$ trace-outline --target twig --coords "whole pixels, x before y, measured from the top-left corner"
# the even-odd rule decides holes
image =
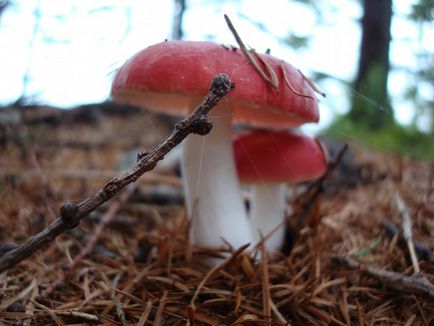
[[[333,160],[328,163],[327,168],[324,174],[318,179],[309,186],[302,198],[301,203],[302,213],[297,222],[297,228],[300,229],[302,228],[304,221],[304,217],[307,216],[311,208],[320,194],[322,193],[325,180],[326,180],[341,161],[343,156],[348,149],[348,145],[344,144],[341,148],[336,155]]]
[[[112,197],[129,184],[135,181],[146,172],[152,170],[161,159],[171,150],[185,139],[189,134],[193,133],[201,135],[206,135],[212,128],[212,124],[207,116],[209,112],[229,91],[234,86],[226,74],[219,74],[213,78],[208,95],[204,99],[202,103],[195,109],[193,113],[175,125],[174,131],[161,142],[153,147],[149,150],[140,154],[138,162],[133,168],[114,178],[107,182],[103,187],[90,197],[78,204],[66,203],[62,205],[60,216],[44,230],[36,235],[31,237],[25,242],[15,249],[8,252],[0,258],[0,272],[1,272],[15,265],[28,257],[44,246],[50,243],[59,235],[72,228],[76,227],[82,219]]]
[[[431,299],[432,301],[434,298],[434,285],[425,277],[419,273],[411,276],[406,276],[400,273],[384,270],[383,270],[365,265],[349,257],[334,255],[331,258],[334,263],[343,265],[352,270],[358,270],[362,273],[381,282],[385,286],[390,289]]]
[[[415,273],[419,273],[420,269],[417,257],[415,251],[414,245],[412,237],[412,223],[409,211],[404,202],[398,191],[395,195],[395,199],[397,207],[402,219],[403,235],[408,247],[410,256],[413,266]]]
[[[348,144],[344,144],[332,160],[328,163],[326,171],[321,177],[311,184],[308,188],[295,202],[295,209],[290,219],[292,225],[286,227],[285,241],[282,247],[282,252],[289,254],[296,240],[295,240],[298,235],[299,230],[303,228],[306,223],[306,217],[308,217],[311,212],[313,207],[317,204],[317,200],[323,189],[325,180],[329,177],[332,172],[342,160],[343,156],[348,148]]]
[[[84,258],[92,252],[97,242],[101,235],[104,228],[115,216],[117,212],[121,207],[128,199],[132,194],[135,188],[131,185],[116,199],[118,200],[112,202],[106,213],[103,216],[86,245],[74,259],[72,263],[69,267],[67,271],[61,274],[59,278],[46,289],[38,298],[39,300],[44,299],[49,296],[67,280],[68,280],[75,270],[81,263]]]
[[[321,193],[321,189],[323,186],[324,181],[329,177],[332,172],[342,160],[343,156],[348,149],[348,144],[345,143],[336,154],[333,160],[328,163],[327,168],[324,174],[318,179],[310,186],[310,189],[314,189],[314,194],[317,195]]]
[[[425,260],[430,262],[434,265],[434,255],[429,247],[423,243],[413,240],[414,245],[418,260]],[[407,244],[403,236],[397,226],[389,220],[383,219],[380,224],[391,237],[398,235],[399,236],[398,241],[399,245],[404,246]]]

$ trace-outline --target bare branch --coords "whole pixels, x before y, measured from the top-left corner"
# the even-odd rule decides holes
[[[422,297],[428,298],[432,300],[434,299],[434,285],[425,277],[421,273],[416,273],[411,276],[407,276],[399,273],[380,269],[363,264],[349,257],[335,255],[330,258],[337,264],[343,265],[352,270],[358,270],[362,273],[381,282],[383,285],[392,290],[409,294],[413,294]]]
[[[348,144],[344,144],[336,154],[334,158],[327,164],[327,168],[323,175],[310,185],[301,199],[300,206],[302,208],[302,212],[301,216],[297,218],[297,222],[298,230],[302,228],[305,221],[304,219],[308,214],[314,203],[319,196],[323,191],[324,183],[341,161],[344,155],[348,148]]]
[[[135,188],[132,184],[128,187],[116,199],[118,200],[113,200],[107,211],[93,232],[92,237],[87,241],[86,245],[74,259],[70,265],[69,264],[68,270],[63,272],[56,281],[49,286],[38,298],[39,301],[48,297],[57,289],[66,282],[76,269],[82,262],[85,257],[91,254],[105,227],[115,216],[118,211],[125,202],[129,199],[133,192]]]
[[[174,40],[179,40],[183,39],[183,27],[182,29],[184,15],[186,8],[186,0],[175,0],[174,2],[175,10],[174,17],[173,15],[172,38]]]
[[[403,236],[407,244],[409,251],[410,256],[413,266],[415,273],[419,273],[420,269],[417,257],[414,246],[412,232],[412,223],[409,211],[402,198],[398,191],[395,196],[396,205],[402,218]]]
[[[133,168],[110,180],[103,187],[90,197],[78,204],[70,203],[64,203],[60,210],[61,216],[59,217],[45,229],[37,235],[31,237],[25,242],[16,248],[9,251],[0,258],[0,272],[1,272],[15,265],[28,257],[44,246],[52,242],[56,237],[64,232],[77,226],[82,218],[86,216],[115,195],[129,184],[134,182],[146,172],[151,170],[156,166],[157,162],[163,159],[165,155],[186,138],[190,134],[206,135],[212,128],[212,124],[207,115],[212,108],[226,95],[233,86],[227,75],[223,74],[219,74],[213,78],[208,94],[200,105],[195,109],[193,113],[175,125],[174,131],[161,142],[153,147],[149,150],[140,154],[138,162]]]
[[[402,233],[394,223],[387,219],[383,219],[380,224],[391,237],[398,236],[398,242],[401,247],[407,246],[407,242]],[[418,260],[425,260],[431,262],[431,264],[434,264],[434,254],[430,248],[424,243],[413,240],[414,245]]]

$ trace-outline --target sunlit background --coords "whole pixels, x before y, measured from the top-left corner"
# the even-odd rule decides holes
[[[52,1],[44,0],[8,1],[2,0],[1,4],[7,4],[0,17],[0,104],[4,106],[19,100],[28,103],[35,103],[66,108],[85,103],[93,103],[107,100],[114,71],[129,57],[146,46],[171,38],[174,29],[173,22],[176,12],[174,0],[143,1],[126,0],[76,1]],[[348,112],[352,98],[357,96],[377,107],[379,114],[385,114],[383,108],[367,95],[356,91],[352,85],[356,77],[360,50],[361,28],[360,22],[363,12],[361,1],[351,0],[320,1],[258,0],[229,0],[223,1],[201,0],[187,0],[182,25],[183,39],[194,40],[211,40],[227,44],[236,44],[223,19],[224,12],[230,16],[245,43],[260,52],[270,49],[272,54],[291,63],[317,82],[328,97],[321,100],[321,122],[318,128],[326,128],[338,116]],[[434,32],[431,9],[428,19],[414,18],[415,10],[427,1],[394,0],[393,5],[393,14],[391,30],[392,38],[390,50],[391,70],[389,76],[388,90],[395,118],[402,126],[411,126],[425,133],[432,132],[432,108],[434,93],[431,78],[421,78],[422,73],[431,74],[434,49]]]

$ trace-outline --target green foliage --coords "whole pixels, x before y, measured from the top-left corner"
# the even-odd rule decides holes
[[[355,141],[373,148],[379,150],[403,154],[418,159],[428,160],[434,162],[434,142],[431,135],[422,133],[413,127],[404,127],[397,124],[391,124],[388,126],[374,131],[367,128],[362,124],[358,124],[351,121],[345,114],[335,121],[325,132],[325,134],[331,136],[342,139],[347,139],[351,141]],[[385,113],[379,113],[380,116]]]
[[[413,125],[417,125],[419,121],[424,120],[426,129],[428,127],[429,134],[430,132],[433,137],[434,135],[434,100],[422,97],[419,93],[419,85],[415,84],[407,88],[405,93],[404,98],[413,102],[414,104],[415,115],[412,123]],[[429,123],[428,125],[426,124],[427,120]]]
[[[434,85],[434,68],[433,70],[434,55],[431,50],[425,49],[423,50],[417,50],[416,54],[417,62],[417,68],[409,74],[414,81],[413,85],[409,86],[405,95],[407,99],[410,99],[415,105],[415,121],[428,119],[431,123],[430,128],[431,135],[434,135],[434,102],[431,96],[424,96],[421,91],[421,85]],[[418,23],[421,35],[424,33],[425,27],[430,27],[434,19],[434,0],[419,0],[418,2],[412,5],[412,10],[408,18]]]
[[[377,248],[378,248],[381,243],[382,239],[383,238],[379,237],[375,239],[369,244],[369,246],[363,248],[351,255],[354,257],[358,258],[363,257],[367,255],[373,251]]]
[[[310,6],[316,8],[317,5],[317,1],[313,0],[296,0],[293,2],[297,2],[300,3],[304,5]]]
[[[300,49],[308,47],[309,45],[310,38],[296,35],[293,33],[292,33],[285,39],[285,43],[295,49]]]
[[[434,16],[434,1],[432,0],[421,0],[417,3],[412,5],[412,11],[409,17],[415,21],[424,22],[430,22],[433,20]]]
[[[385,87],[387,78],[387,69],[380,64],[377,64],[372,66],[361,81],[357,91],[364,95],[355,95],[352,102],[352,107],[347,117],[353,122],[362,125],[367,129],[374,130],[378,130],[388,126],[394,123],[392,112]],[[378,110],[379,106],[384,112],[380,115],[378,114]]]

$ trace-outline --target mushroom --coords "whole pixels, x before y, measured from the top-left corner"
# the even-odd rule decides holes
[[[251,204],[251,221],[256,244],[260,241],[260,235],[269,236],[266,240],[266,248],[271,252],[281,249],[285,230],[282,224],[284,219],[286,203],[285,194],[285,183],[293,184],[318,178],[326,171],[326,155],[322,144],[312,138],[291,131],[266,131],[256,130],[239,134],[234,138],[233,145],[235,160],[239,178],[242,183],[253,184]]]
[[[297,69],[275,57],[265,54],[250,53],[258,62],[256,68],[267,69],[277,80],[275,87],[269,85],[246,58],[239,49],[210,42],[176,41],[167,41],[146,48],[131,58],[116,72],[112,87],[112,98],[116,101],[142,106],[155,111],[183,116],[191,112],[208,90],[209,81],[218,73],[226,73],[234,83],[235,87],[221,103],[211,111],[210,118],[214,125],[212,131],[206,136],[191,135],[185,140],[181,165],[188,216],[192,218],[191,235],[192,242],[200,246],[219,248],[228,243],[234,248],[252,242],[252,233],[242,199],[240,186],[237,178],[232,149],[232,135],[231,124],[242,123],[260,127],[278,127],[297,126],[306,122],[316,122],[319,118],[317,101],[314,97],[314,91],[308,81]]]

